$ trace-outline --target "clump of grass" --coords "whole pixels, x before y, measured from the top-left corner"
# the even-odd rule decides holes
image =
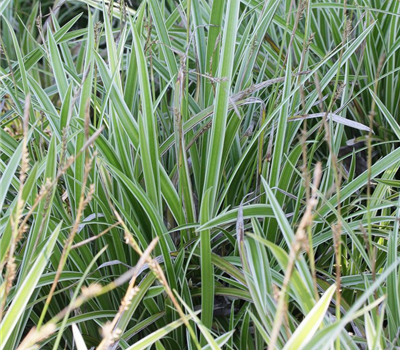
[[[3,0],[0,5],[0,182],[0,349],[266,349],[390,349],[398,347],[400,322],[398,237],[400,221],[399,127],[400,62],[398,33],[400,2],[256,0],[198,1],[147,0],[139,4],[127,1],[70,0],[52,3]]]

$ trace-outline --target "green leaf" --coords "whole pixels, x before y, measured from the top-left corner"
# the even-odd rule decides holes
[[[383,103],[375,93],[370,89],[368,89],[379,109],[385,118],[388,123],[390,127],[390,129],[396,136],[399,141],[400,139],[400,126]]]
[[[153,109],[150,90],[147,66],[145,58],[138,33],[137,34],[136,26],[132,23],[131,27],[133,35],[133,41],[137,60],[138,70],[138,75],[141,97],[142,112],[143,112],[141,120],[142,124],[142,132],[138,134],[140,135],[139,141],[141,152],[142,162],[146,187],[147,192],[153,203],[158,210],[160,210],[161,206],[160,174],[159,173],[159,148],[156,128],[157,122],[156,116],[153,113]],[[139,131],[140,129],[140,122],[139,124]]]
[[[61,221],[49,238],[47,243],[41,251],[26,278],[20,286],[0,325],[2,335],[0,339],[0,350],[3,350],[8,340],[12,334],[14,327],[23,313],[28,302],[35,289],[38,282],[49,260],[61,229],[62,223]]]
[[[0,5],[0,17],[5,10],[11,1],[12,0],[4,0]]]
[[[322,323],[323,320],[332,298],[336,289],[336,285],[332,285],[324,294],[321,298],[313,308],[307,315],[297,328],[283,349],[284,350],[299,350],[304,348],[307,346],[307,342],[312,338]]]
[[[145,349],[164,337],[172,331],[177,328],[181,326],[185,322],[181,319],[178,320],[173,322],[164,327],[163,327],[143,338],[127,349],[128,350],[140,350]],[[193,317],[189,316],[186,316],[186,320],[189,320]]]

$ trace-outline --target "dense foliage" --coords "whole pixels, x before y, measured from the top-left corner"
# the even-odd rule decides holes
[[[0,59],[0,350],[19,349],[264,349],[393,349],[400,346],[400,284],[398,255],[400,218],[400,101],[400,2],[396,0],[167,0],[117,1],[83,0],[49,1],[1,0],[0,5],[1,54]]]

